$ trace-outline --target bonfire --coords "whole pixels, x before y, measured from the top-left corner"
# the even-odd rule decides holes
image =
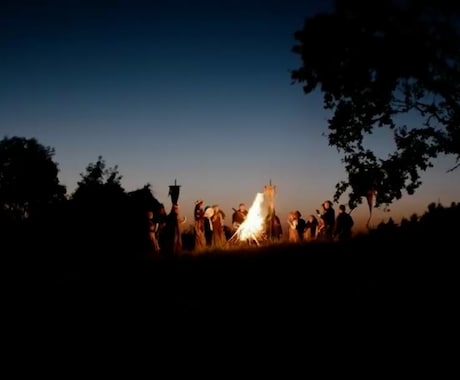
[[[229,240],[229,244],[236,244],[240,242],[255,243],[259,246],[261,241],[265,239],[265,219],[268,213],[268,209],[265,204],[264,193],[257,193],[252,205],[248,211],[247,217],[244,221],[238,228]]]

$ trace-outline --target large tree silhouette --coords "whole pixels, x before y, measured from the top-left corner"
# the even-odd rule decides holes
[[[121,184],[122,177],[119,172],[117,166],[107,167],[105,160],[100,155],[97,161],[87,165],[85,173],[80,174],[81,180],[77,183],[77,187],[71,196],[71,218],[69,222],[72,226],[72,234],[79,237],[77,244],[80,250],[85,249],[86,253],[92,255],[110,251],[122,246],[126,240],[124,234],[126,220],[125,216],[128,205],[128,196]]]
[[[387,205],[402,197],[404,191],[412,195],[421,185],[420,174],[432,166],[435,158],[442,154],[453,155],[456,161],[450,170],[458,169],[460,156],[460,61],[459,4],[442,0],[402,1],[383,0],[367,2],[351,0],[337,0],[333,12],[320,14],[305,20],[303,29],[296,32],[293,51],[301,57],[301,67],[290,72],[293,82],[302,84],[304,92],[308,94],[319,88],[323,96],[324,108],[331,111],[332,116],[328,121],[328,140],[342,155],[348,178],[336,184],[335,201],[348,190],[350,207],[356,207],[369,192],[375,193],[376,206]],[[389,132],[394,145],[391,150],[378,156],[375,149],[369,149],[367,137],[378,129]]]
[[[71,224],[73,225],[72,235],[78,235],[80,240],[78,243],[80,252],[84,250],[93,258],[108,253],[112,258],[116,251],[123,255],[127,255],[142,252],[145,236],[144,226],[147,210],[157,211],[161,204],[153,195],[150,184],[131,192],[126,192],[121,183],[122,177],[117,166],[108,167],[103,157],[99,156],[97,162],[88,164],[84,173],[80,174],[81,178],[76,189],[71,196],[72,210]]]
[[[55,153],[53,148],[42,145],[35,138],[13,137],[5,137],[0,142],[0,211],[7,220],[24,221],[44,213],[48,207],[65,198],[66,188],[58,182],[58,165],[52,160]]]

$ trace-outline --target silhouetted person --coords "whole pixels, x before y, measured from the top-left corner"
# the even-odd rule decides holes
[[[276,214],[274,210],[273,212],[268,214],[265,220],[265,227],[267,238],[272,241],[277,241],[282,239],[282,226],[279,218]]]
[[[303,220],[301,213],[297,209],[296,213],[297,217],[297,228],[296,226],[299,236],[299,240],[301,241],[303,240],[305,225],[306,222],[304,218]]]
[[[244,203],[240,203],[238,209],[234,209],[233,208],[234,212],[232,215],[232,228],[233,234],[237,230],[239,226],[243,223],[246,218],[248,214],[248,211]]]
[[[166,210],[163,204],[161,204],[159,209],[158,211],[154,216],[154,218],[156,222],[157,227],[156,228],[156,237],[159,244],[159,248],[161,253],[163,247],[167,246],[166,239],[167,241],[166,231],[166,227],[167,215]]]
[[[351,239],[352,234],[352,228],[354,224],[353,219],[350,214],[346,212],[346,208],[345,205],[340,205],[338,213],[336,220],[336,224],[335,228],[334,235],[339,241],[343,241]]]
[[[173,254],[179,254],[182,250],[182,225],[185,223],[186,219],[185,217],[181,217],[179,213],[179,205],[173,204],[171,211],[166,218],[165,235],[166,235],[165,242],[165,247],[161,247],[166,253]]]
[[[334,235],[335,221],[335,211],[332,206],[332,202],[328,200],[322,203],[322,208],[323,208],[322,212],[316,209],[318,216],[321,220],[319,231],[319,238],[329,241],[333,240]]]
[[[227,241],[224,229],[224,222],[225,214],[222,209],[220,209],[219,205],[213,205],[214,214],[211,218],[212,226],[212,244],[213,248],[221,248],[225,246]]]
[[[206,245],[207,247],[211,247],[212,245],[213,228],[211,219],[214,214],[214,210],[211,206],[207,206],[205,209],[204,218],[204,230]]]
[[[316,240],[318,231],[319,224],[317,218],[313,215],[309,215],[307,218],[305,225],[303,237],[304,242],[305,241],[309,241]]]
[[[148,212],[147,210],[147,233],[149,244],[149,251],[152,252],[158,253],[160,250],[159,244],[157,238],[157,232],[158,224],[155,220],[153,211],[149,210]]]
[[[300,239],[297,227],[298,223],[298,219],[297,214],[295,211],[291,211],[288,215],[288,221],[287,219],[288,229],[288,241],[291,243],[296,243],[300,242]]]
[[[205,211],[203,207],[203,201],[198,199],[195,203],[194,214],[194,250],[201,250],[206,247],[205,230]]]

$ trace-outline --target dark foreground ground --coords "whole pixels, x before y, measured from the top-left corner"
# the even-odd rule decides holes
[[[3,325],[5,330],[17,335],[15,342],[33,341],[40,347],[44,340],[59,347],[78,347],[82,342],[91,349],[92,344],[117,345],[126,339],[140,347],[161,346],[164,339],[176,347],[187,342],[188,351],[204,346],[208,348],[237,345],[237,350],[274,350],[274,342],[280,339],[285,343],[276,345],[276,351],[313,344],[322,347],[348,349],[357,343],[366,352],[390,343],[392,354],[402,357],[416,349],[431,351],[447,338],[452,337],[452,322],[455,318],[458,300],[455,252],[448,243],[429,242],[421,236],[420,240],[400,241],[388,238],[377,240],[364,239],[346,244],[290,246],[279,246],[239,251],[216,252],[200,255],[185,254],[180,257],[159,258],[147,255],[135,260],[82,260],[76,255],[56,257],[52,260],[28,255],[3,269],[7,279]]]

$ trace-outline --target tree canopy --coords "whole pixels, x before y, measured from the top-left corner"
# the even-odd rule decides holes
[[[53,148],[44,146],[33,138],[28,139],[23,137],[5,137],[0,142],[0,211],[9,218],[21,220],[31,217],[42,211],[48,206],[58,201],[63,200],[66,192],[65,186],[59,184],[58,173],[58,165],[52,160],[55,153]]]
[[[341,153],[348,179],[337,183],[334,201],[338,199],[349,190],[349,207],[355,208],[370,191],[374,192],[376,206],[387,205],[402,197],[403,193],[414,194],[421,184],[421,173],[431,167],[438,156],[445,154],[456,158],[451,170],[457,169],[460,164],[460,60],[460,5],[454,2],[439,0],[411,0],[401,1],[383,0],[368,2],[353,0],[337,0],[333,12],[318,14],[305,20],[303,28],[294,33],[295,42],[292,49],[301,59],[300,67],[291,71],[292,82],[302,84],[304,93],[308,94],[319,88],[323,96],[323,106],[333,114],[328,121],[328,142]],[[394,144],[387,156],[381,157],[366,144],[368,135],[379,130],[388,131]]]
[[[88,164],[85,174],[80,173],[81,179],[77,184],[78,186],[72,195],[72,199],[78,201],[82,199],[86,202],[92,201],[97,203],[101,201],[108,201],[115,197],[116,198],[124,197],[126,195],[124,189],[121,184],[122,177],[119,172],[118,166],[111,167],[107,167],[106,163],[102,156],[99,156],[97,162]]]

